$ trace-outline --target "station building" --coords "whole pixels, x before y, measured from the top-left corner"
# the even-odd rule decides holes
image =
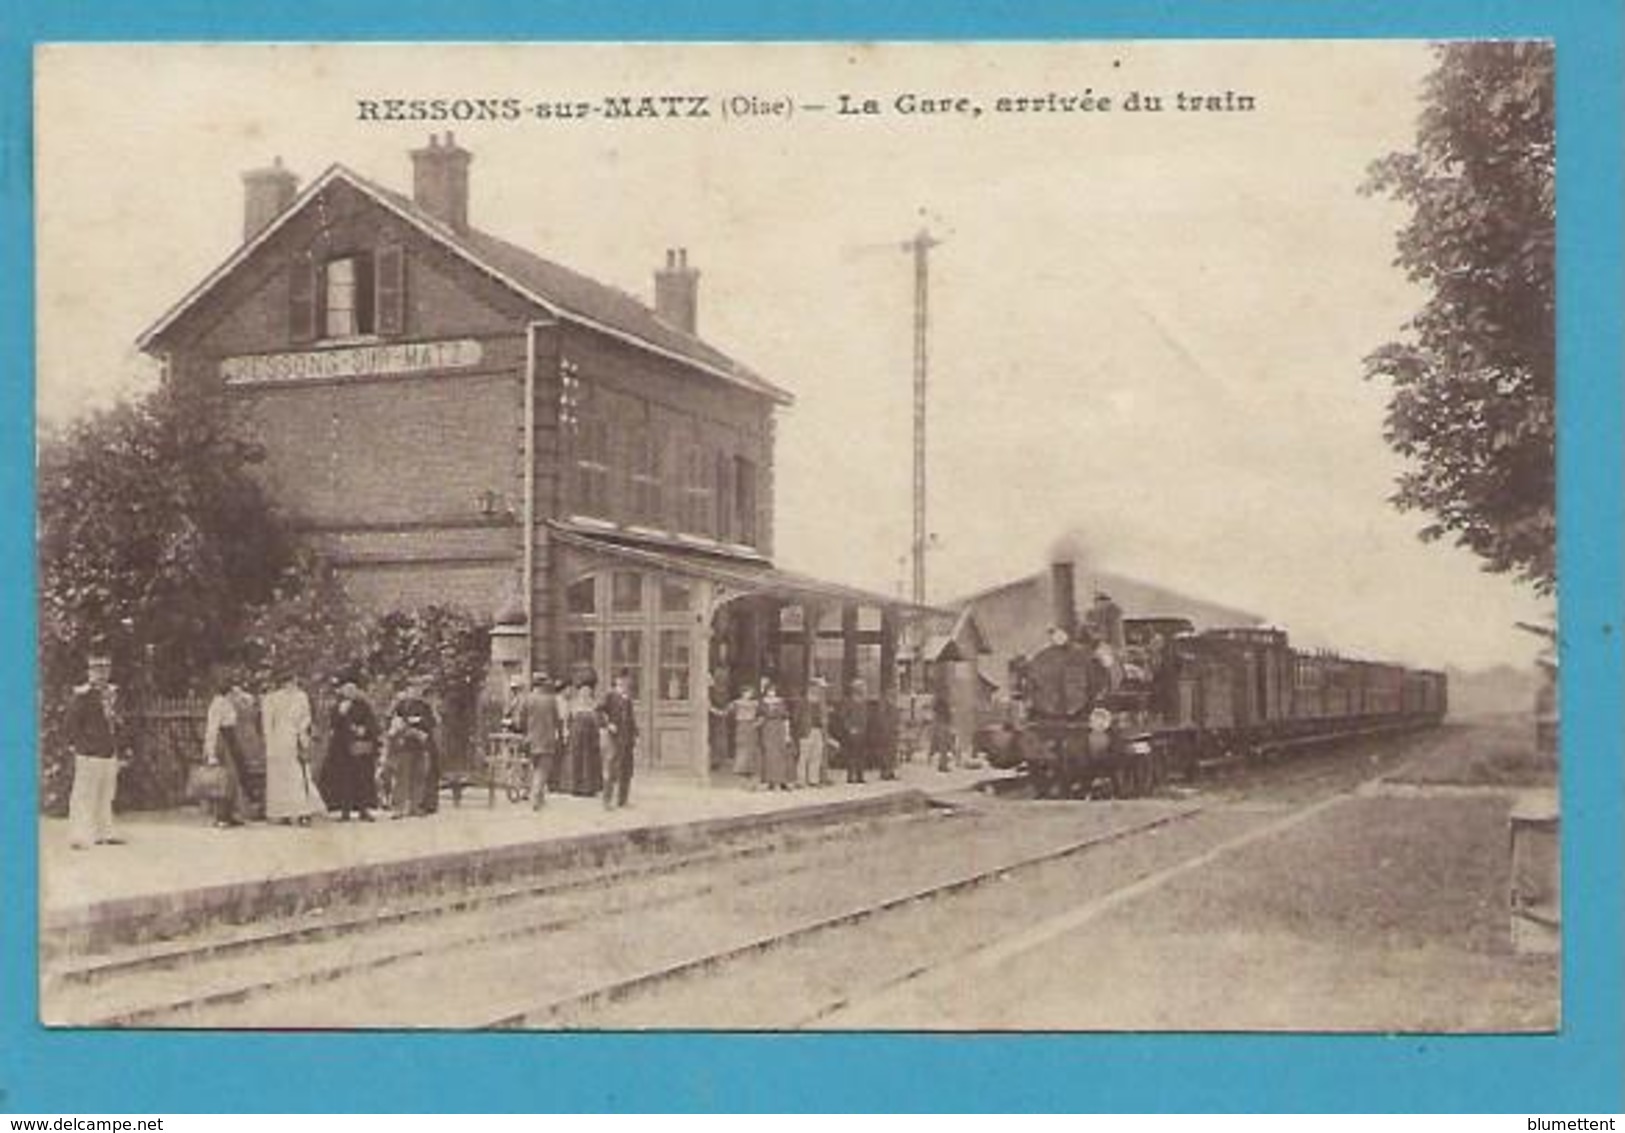
[[[725,759],[709,711],[768,673],[795,699],[815,672],[840,691],[860,676],[870,697],[892,696],[901,605],[889,598],[774,567],[774,417],[793,397],[697,336],[699,273],[681,248],[658,257],[652,305],[479,230],[469,220],[470,153],[449,133],[412,152],[413,191],[408,197],[335,164],[305,187],[280,163],[245,174],[242,244],[144,333],[139,345],[163,363],[166,381],[221,399],[238,430],[264,447],[263,478],[275,501],[337,567],[352,598],[375,610],[448,603],[507,624],[511,648],[497,659],[519,673],[631,672],[645,739],[640,757],[649,768],[703,774]]]

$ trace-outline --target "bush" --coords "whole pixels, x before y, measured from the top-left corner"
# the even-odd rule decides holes
[[[489,627],[485,622],[454,606],[433,605],[412,611],[397,611],[383,614],[368,627],[368,647],[362,668],[375,686],[381,684],[397,693],[415,674],[428,677],[441,720],[444,765],[468,764],[475,728],[477,695],[489,665]],[[388,704],[378,704],[379,709],[387,710]]]

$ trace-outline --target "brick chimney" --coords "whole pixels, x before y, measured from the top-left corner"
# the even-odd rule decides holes
[[[242,175],[245,197],[243,240],[249,241],[276,219],[293,202],[298,192],[299,178],[283,166],[281,157],[276,157],[271,166],[246,172]]]
[[[697,333],[697,292],[699,272],[688,266],[686,248],[667,249],[665,266],[655,272],[655,312],[662,320],[690,334]]]
[[[443,143],[438,135],[431,134],[428,146],[411,151],[414,177],[413,198],[417,205],[456,231],[465,231],[468,226],[468,169],[473,155],[456,144],[452,133],[447,130]]]

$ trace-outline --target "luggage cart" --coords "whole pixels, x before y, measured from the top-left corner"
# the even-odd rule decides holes
[[[488,793],[488,805],[494,807],[498,789],[502,790],[510,802],[520,802],[529,798],[532,766],[525,737],[514,733],[500,732],[488,735],[485,758]]]

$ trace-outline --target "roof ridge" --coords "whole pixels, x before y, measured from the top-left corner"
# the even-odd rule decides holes
[[[1219,600],[1197,596],[1162,582],[1149,580],[1102,569],[1095,569],[1090,572],[1096,580],[1105,579],[1112,586],[1122,585],[1156,591],[1169,599],[1251,619],[1264,624],[1269,620],[1256,613]],[[1039,570],[988,586],[949,600],[948,605],[955,609],[968,609],[976,602],[1008,590],[1027,585],[1042,584],[1047,572]]]
[[[491,232],[472,226],[458,231],[404,194],[358,172],[342,162],[333,162],[263,229],[241,244],[216,268],[141,335],[137,341],[144,348],[337,178],[343,179],[521,294],[549,311],[736,384],[784,405],[792,404],[793,396],[697,335],[673,326],[635,295]],[[516,262],[508,265],[492,262],[494,251]],[[573,298],[549,293],[561,286],[577,293]],[[606,298],[600,305],[593,302],[594,292]],[[566,277],[551,280],[534,278],[538,275]],[[614,305],[629,306],[633,309],[615,311]],[[633,324],[647,321],[645,329]]]

